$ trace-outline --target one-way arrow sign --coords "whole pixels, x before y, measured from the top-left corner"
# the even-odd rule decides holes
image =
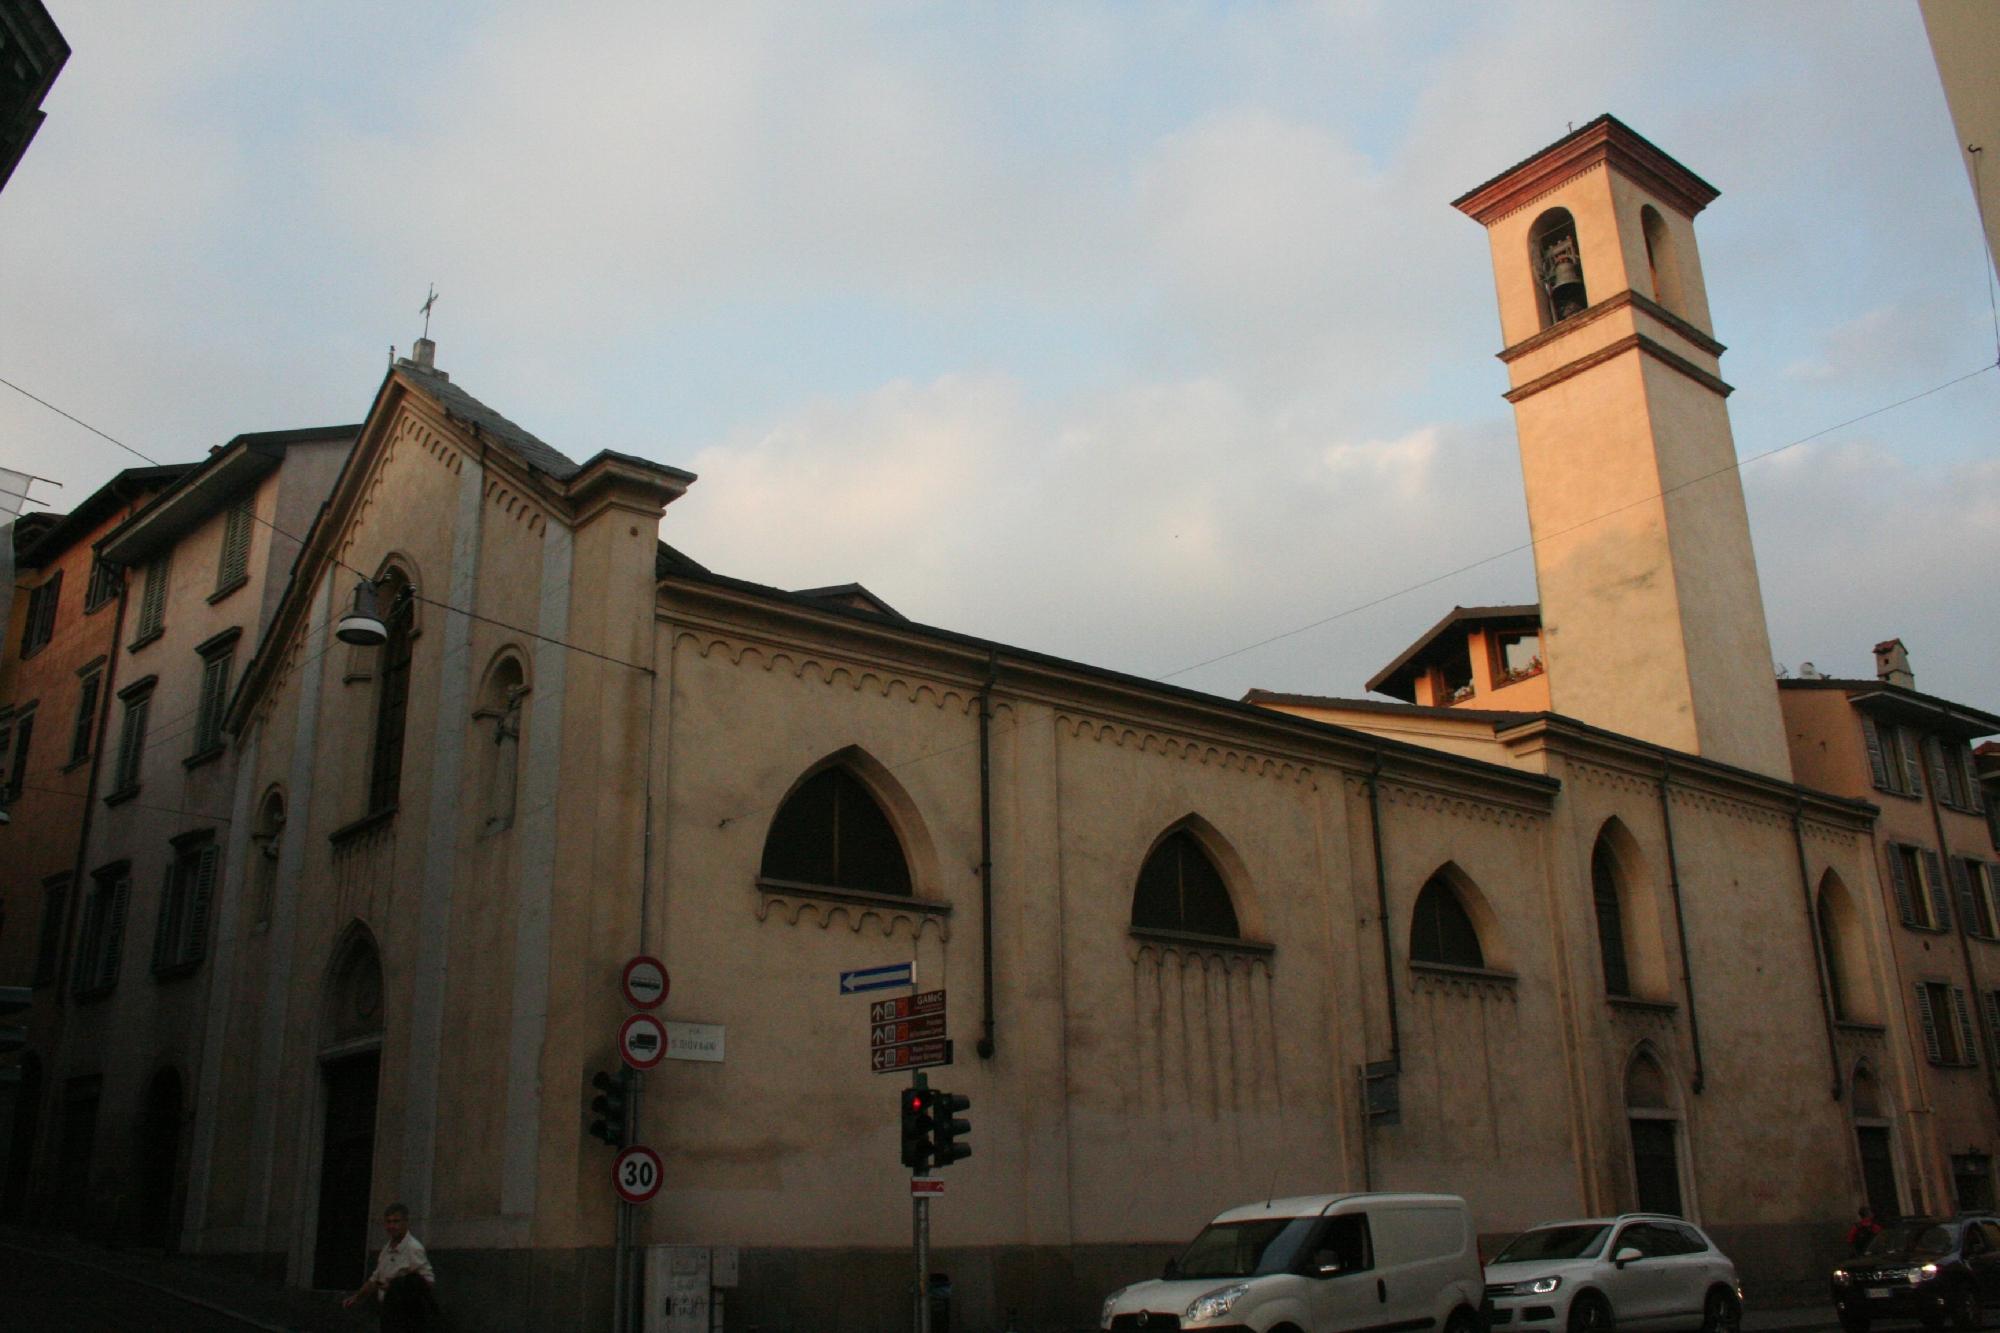
[[[914,985],[914,962],[894,964],[841,972],[839,979],[839,993],[843,995],[858,994],[876,990]]]

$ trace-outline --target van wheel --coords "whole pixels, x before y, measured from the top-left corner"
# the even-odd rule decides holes
[[[1709,1292],[1704,1305],[1703,1321],[1701,1327],[1702,1333],[1739,1333],[1741,1325],[1741,1313],[1740,1304],[1732,1292],[1718,1286]]]
[[[1445,1333],[1483,1333],[1478,1317],[1470,1311],[1461,1307],[1453,1313],[1446,1324]]]
[[[1600,1293],[1586,1292],[1577,1296],[1570,1306],[1567,1324],[1568,1333],[1613,1333],[1615,1326],[1615,1316],[1610,1304]]]
[[[1974,1286],[1969,1282],[1962,1282],[1955,1287],[1950,1295],[1948,1309],[1953,1326],[1962,1333],[1967,1333],[1979,1327],[1982,1312],[1980,1299]]]

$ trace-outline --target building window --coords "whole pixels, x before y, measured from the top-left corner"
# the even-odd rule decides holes
[[[52,985],[58,975],[63,929],[63,919],[68,897],[69,877],[65,873],[44,880],[43,913],[40,924],[32,983],[36,988]]]
[[[78,998],[107,994],[117,983],[129,898],[130,863],[118,863],[93,872],[93,882],[84,903],[78,937],[73,990]]]
[[[52,639],[58,609],[63,572],[59,569],[51,578],[31,590],[27,602],[20,656],[25,658],[40,650]]]
[[[226,515],[219,559],[215,595],[217,599],[247,581],[252,518],[251,502],[246,500],[230,508]]]
[[[1240,938],[1240,928],[1226,884],[1216,866],[1191,832],[1181,827],[1163,838],[1146,860],[1139,875],[1133,901],[1131,923],[1134,928],[1176,931],[1231,939]]]
[[[1948,893],[1940,859],[1934,850],[1893,842],[1886,849],[1892,887],[1903,924],[1915,929],[1944,931],[1949,929],[1952,921]]]
[[[1991,940],[2000,939],[2000,912],[1996,912],[1994,871],[2000,868],[1973,858],[1953,858],[1951,865],[1953,886],[1959,896],[1961,913],[1968,933],[1978,938]]]
[[[168,555],[162,555],[147,566],[134,639],[130,647],[138,648],[162,635],[167,586],[170,575],[170,560]]]
[[[119,693],[124,705],[124,713],[112,783],[112,790],[107,799],[124,797],[138,791],[151,696],[157,677],[148,677]]]
[[[1909,728],[1863,716],[1861,722],[1873,785],[1881,791],[1920,798],[1924,793],[1919,737]]]
[[[1503,685],[1542,674],[1543,668],[1542,651],[1539,630],[1498,632],[1493,638],[1494,666],[1493,673],[1497,684]]]
[[[885,813],[856,776],[837,764],[812,776],[790,795],[774,817],[764,848],[759,877],[770,880],[902,896],[913,894],[911,881],[901,842]]]
[[[240,630],[233,629],[206,642],[196,650],[203,663],[190,762],[218,753],[223,747],[223,723],[226,710],[235,643],[240,636]]]
[[[1925,737],[1924,746],[1928,760],[1933,788],[1942,804],[1961,811],[1976,813],[1981,810],[1981,795],[1970,746],[1956,741],[1947,742],[1934,735]]]
[[[1949,1066],[1969,1066],[1976,1063],[1977,1041],[1965,991],[1959,987],[1937,982],[1918,982],[1915,986],[1918,1015],[1927,1056],[1933,1064]]]
[[[94,553],[85,596],[84,609],[87,614],[95,611],[117,596],[123,584],[118,567],[106,562],[100,553]]]
[[[70,764],[79,764],[90,756],[95,733],[95,726],[104,676],[102,664],[94,664],[80,671],[81,680],[77,709],[73,725]]]
[[[1631,994],[1617,872],[1609,848],[1601,837],[1593,850],[1591,871],[1594,901],[1606,992],[1613,996],[1627,996]]]
[[[153,974],[162,978],[188,974],[199,964],[205,953],[207,920],[215,881],[219,850],[210,832],[176,838],[176,851],[166,870],[153,953]]]
[[[11,754],[0,745],[0,762],[6,763],[4,788],[0,788],[0,801],[10,806],[20,799],[25,789],[36,713],[35,708],[31,705],[15,713],[11,722]]]
[[[412,652],[413,596],[409,582],[401,572],[392,568],[378,582],[378,595],[388,607],[386,619],[387,638],[381,648],[381,669],[378,682],[376,720],[370,774],[368,814],[379,814],[395,808],[399,798]]]
[[[1485,967],[1485,957],[1474,924],[1454,888],[1443,875],[1433,875],[1419,894],[1413,914],[1409,951],[1410,962],[1476,968]]]

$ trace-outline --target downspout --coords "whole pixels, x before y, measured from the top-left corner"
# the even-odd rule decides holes
[[[991,1059],[996,1051],[995,1028],[993,946],[993,885],[990,743],[992,711],[992,693],[997,677],[997,653],[989,651],[986,677],[981,687],[978,700],[980,859],[983,1013],[981,1035],[975,1048],[981,1059]]]
[[[1971,904],[1952,889],[1952,855],[1942,819],[1937,793],[1942,772],[1930,773],[1926,789],[1927,802],[1932,818],[1941,870],[1945,878],[1944,890],[1947,901],[1957,900],[1954,914],[1955,928],[1968,987],[1975,992],[1970,1008],[1978,1015],[1974,1022],[1986,1024],[1985,1006],[1977,1002],[1978,984],[1966,928],[1966,910]],[[1996,1105],[2000,1107],[2000,1072],[1993,1069],[1993,1060],[1982,1061],[1988,1072],[1988,1090]],[[1989,1030],[1984,1033],[1986,1050],[1995,1050],[1996,1033]],[[1949,719],[1948,709],[1939,708],[1940,721]]]
[[[1681,980],[1687,1000],[1689,1028],[1693,1064],[1692,1091],[1699,1095],[1705,1088],[1705,1067],[1702,1054],[1695,992],[1692,973],[1671,809],[1669,789],[1672,770],[1670,764],[1663,765],[1659,789],[1660,803],[1666,844],[1668,873],[1681,961]]]
[[[1803,800],[1795,798],[1792,820],[1806,925],[1816,961],[1820,1000],[1832,1074],[1830,1096],[1838,1101],[1844,1092],[1831,991],[1828,982],[1831,960],[1826,957],[1815,908],[1808,859],[1803,836]]]
[[[1400,1032],[1393,964],[1388,896],[1381,830],[1382,826],[1379,787],[1383,758],[1379,749],[1374,756],[1368,783],[1371,834],[1389,1028],[1389,1061],[1392,1073],[1400,1073]]]

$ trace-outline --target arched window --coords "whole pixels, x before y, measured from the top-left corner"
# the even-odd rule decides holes
[[[1432,875],[1418,896],[1413,914],[1408,958],[1413,962],[1479,968],[1485,967],[1485,955],[1472,919],[1454,887],[1443,874]]]
[[[1568,210],[1559,207],[1548,210],[1531,227],[1528,238],[1530,270],[1534,277],[1541,327],[1546,328],[1584,310],[1589,305],[1575,223]]]
[[[1210,856],[1190,830],[1178,827],[1160,840],[1141,868],[1133,899],[1131,923],[1134,928],[1176,931],[1232,939],[1240,937],[1240,927],[1226,883]]]
[[[1660,1064],[1644,1049],[1633,1056],[1626,1073],[1625,1098],[1633,1161],[1637,1210],[1681,1216],[1684,1208],[1678,1148],[1679,1126],[1671,1084]]]
[[[765,844],[760,872],[761,878],[818,886],[905,896],[912,895],[912,883],[903,846],[885,812],[866,786],[844,766],[834,765],[817,772],[792,792],[774,817]]]
[[[479,734],[477,780],[480,784],[476,794],[485,812],[484,831],[491,833],[512,827],[515,812],[524,701],[528,693],[521,659],[511,651],[501,654],[489,668],[473,715]]]
[[[387,636],[379,651],[381,667],[377,684],[376,715],[370,773],[368,813],[379,813],[396,807],[399,795],[408,701],[414,604],[413,590],[406,574],[392,565],[377,581],[378,606],[382,606]]]
[[[1632,994],[1626,949],[1618,870],[1605,840],[1601,835],[1593,850],[1591,869],[1593,893],[1606,993],[1613,996],[1628,996]]]
[[[1664,219],[1657,209],[1649,204],[1642,206],[1640,216],[1648,266],[1655,300],[1673,313],[1684,316],[1686,312],[1683,297],[1676,250]]]
[[[286,808],[282,790],[274,788],[267,793],[259,808],[251,839],[250,861],[248,881],[253,889],[253,924],[268,927],[274,911],[283,830],[286,818]]]

